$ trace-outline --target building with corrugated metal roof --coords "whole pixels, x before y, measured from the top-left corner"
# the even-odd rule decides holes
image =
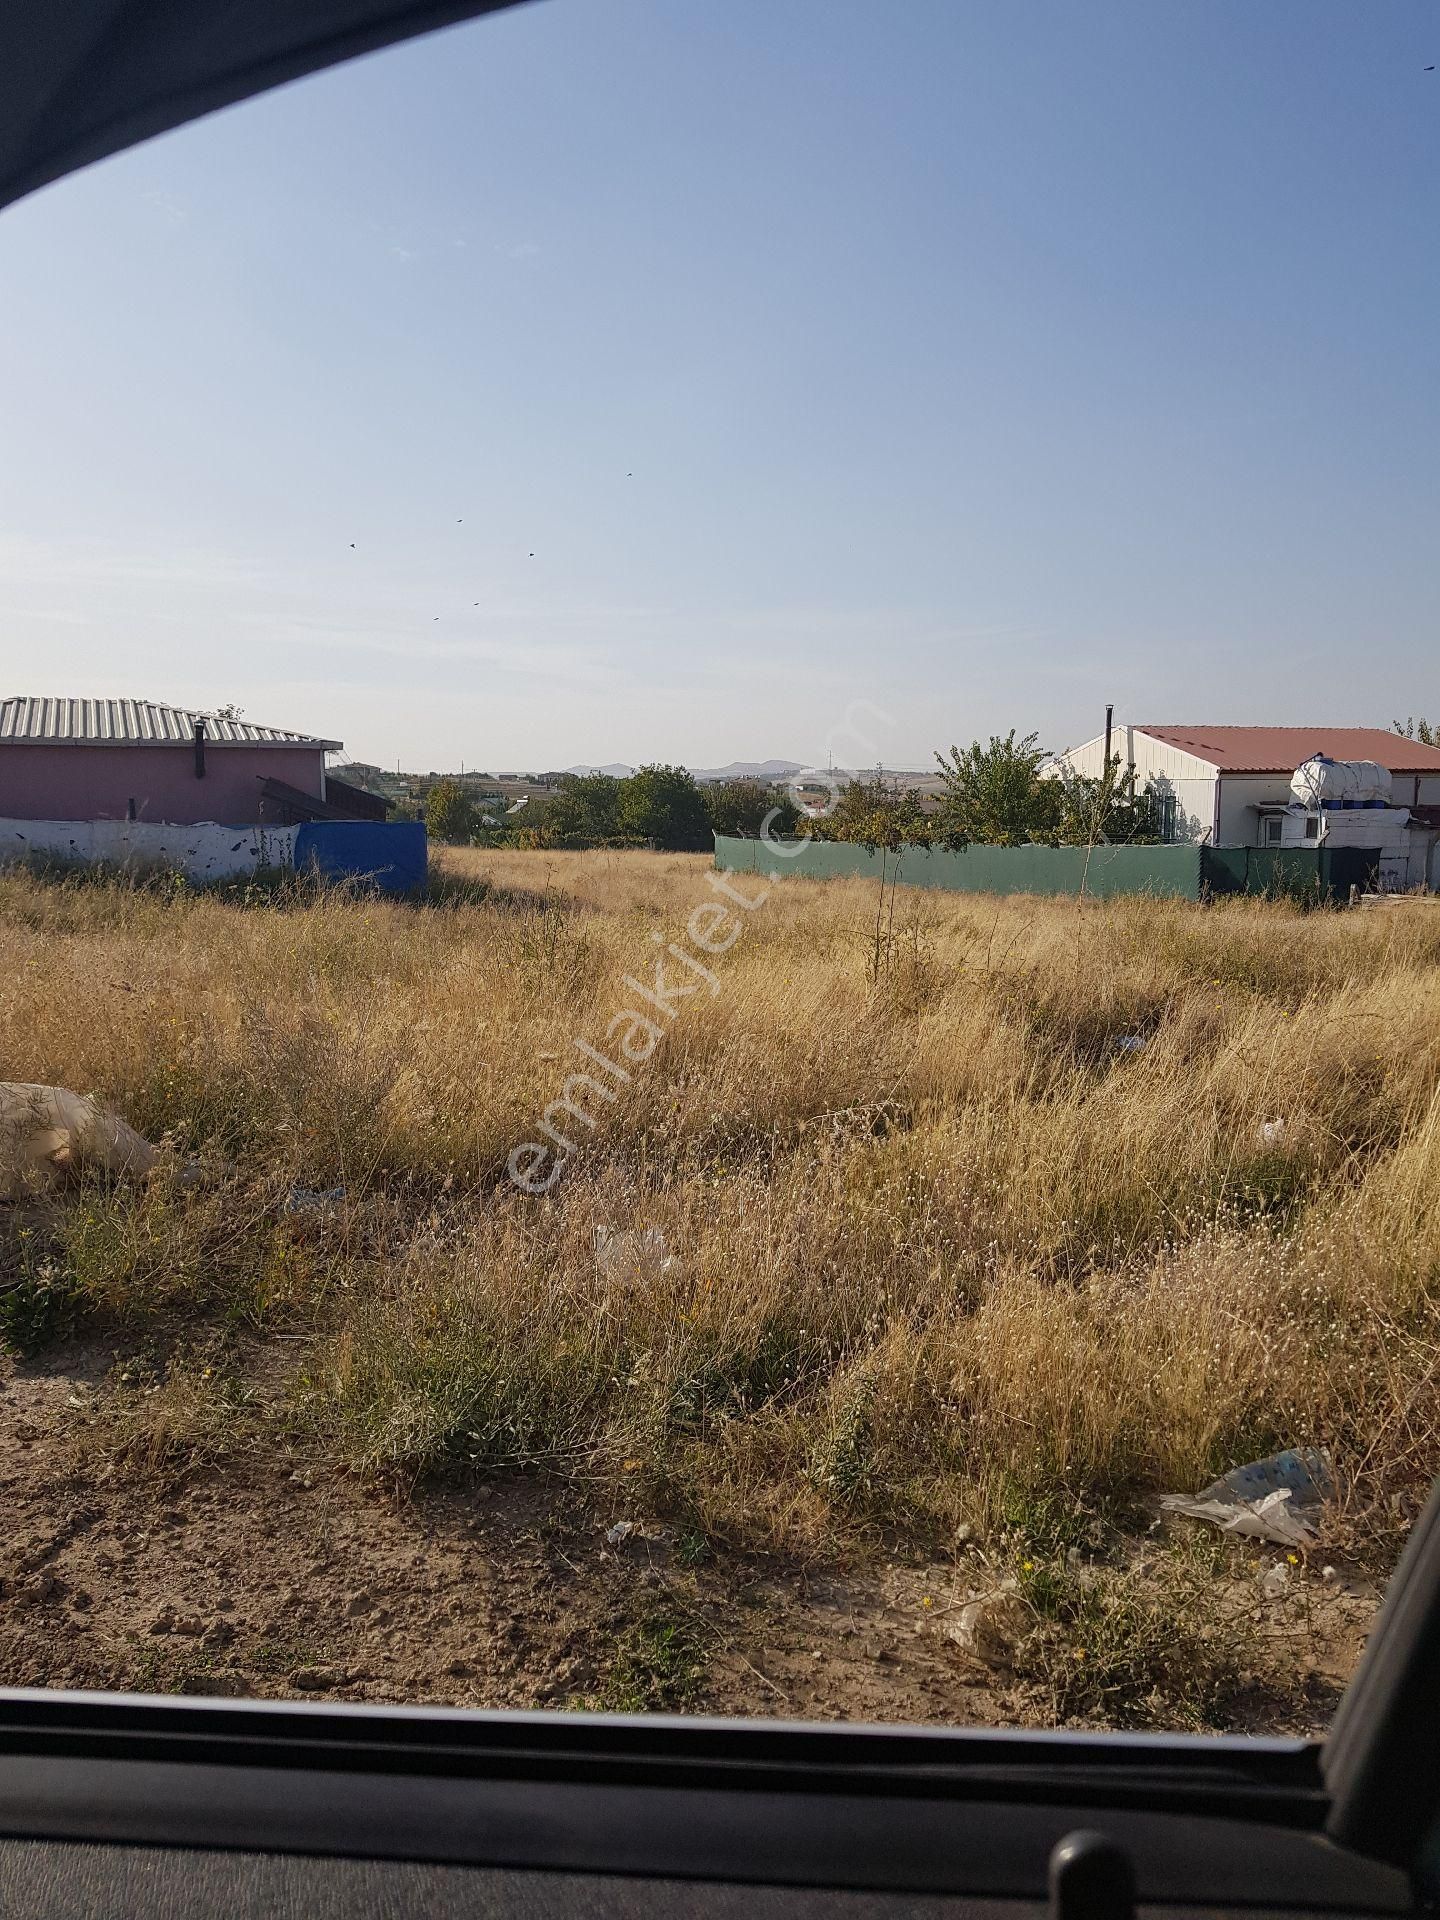
[[[1265,726],[1177,724],[1113,724],[1107,732],[1059,756],[1042,772],[1100,777],[1108,751],[1120,774],[1156,801],[1164,840],[1224,847],[1278,849],[1298,844],[1363,847],[1372,854],[1382,887],[1440,886],[1440,748],[1393,731],[1355,726]],[[1333,771],[1370,767],[1382,777],[1383,798],[1370,798],[1356,807],[1311,793],[1307,802],[1307,769],[1327,762]]]
[[[1429,809],[1440,807],[1440,749],[1384,729],[1347,726],[1270,726],[1167,724],[1116,724],[1109,735],[1109,750],[1123,775],[1133,768],[1138,791],[1149,787],[1169,802],[1167,839],[1231,846],[1282,845],[1279,817],[1292,806],[1291,780],[1297,768],[1317,754],[1344,762],[1374,761],[1392,775],[1392,801],[1427,819]],[[1107,736],[1102,734],[1059,755],[1049,771],[1065,769],[1093,778],[1103,773]]]
[[[326,778],[325,757],[343,743],[292,730],[259,725],[234,715],[207,713],[140,700],[12,697],[0,701],[0,817],[36,820],[128,819],[179,824],[209,821],[236,826],[347,817],[374,809],[347,806],[350,789]]]

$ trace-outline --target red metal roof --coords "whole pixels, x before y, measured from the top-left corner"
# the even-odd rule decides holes
[[[1440,774],[1440,749],[1380,728],[1315,726],[1159,725],[1143,724],[1137,730],[1232,773],[1289,773],[1317,751],[1341,760],[1370,760],[1385,766],[1391,773]]]

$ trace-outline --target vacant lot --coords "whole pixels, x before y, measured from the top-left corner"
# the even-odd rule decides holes
[[[0,1679],[261,1692],[324,1686],[344,1695],[960,1718],[1304,1726],[1325,1716],[1439,1458],[1436,1379],[1440,1213],[1440,916],[1423,907],[1304,916],[1285,906],[999,901],[789,881],[736,917],[741,933],[610,1101],[591,1098],[563,1177],[541,1198],[516,1191],[504,1168],[563,1087],[623,1008],[711,890],[698,857],[456,854],[426,907],[326,897],[198,898],[176,889],[0,875],[0,1056],[7,1076],[95,1091],[175,1154],[142,1188],[86,1183],[3,1210],[1,1488],[13,1520],[0,1607]],[[1156,1498],[1290,1443],[1328,1448],[1340,1491],[1318,1551],[1293,1558],[1156,1519]],[[993,1636],[954,1638],[967,1601],[1000,1590]]]

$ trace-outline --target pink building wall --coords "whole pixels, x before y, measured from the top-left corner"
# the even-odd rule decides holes
[[[273,777],[317,798],[323,796],[323,749],[222,745],[206,740],[204,778],[196,778],[194,745],[100,746],[37,743],[0,746],[0,818],[67,820],[124,819],[132,797],[139,820],[187,824],[208,820],[233,825],[253,824],[260,819],[260,779]]]

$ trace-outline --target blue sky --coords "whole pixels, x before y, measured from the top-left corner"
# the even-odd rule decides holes
[[[1430,4],[1228,0],[1181,4],[914,0],[543,0],[294,85],[102,164],[0,214],[0,636],[7,692],[128,694],[205,705],[235,700],[252,718],[340,735],[357,756],[415,767],[782,756],[927,765],[932,748],[1017,725],[1055,748],[1098,731],[1107,698],[1132,720],[1376,722],[1439,709],[1436,596],[1440,548],[1440,252],[1436,246],[1440,25]],[[862,749],[840,739],[853,703],[870,702]]]

